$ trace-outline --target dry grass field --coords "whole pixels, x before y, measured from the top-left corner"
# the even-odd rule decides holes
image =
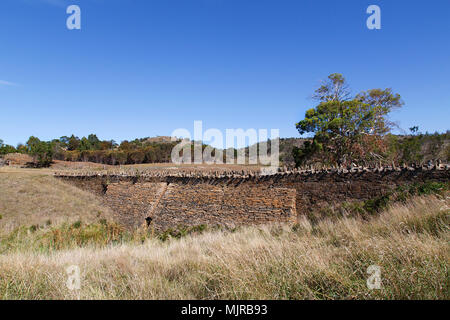
[[[384,212],[367,221],[356,218],[342,218],[338,220],[324,220],[314,224],[305,219],[293,227],[283,226],[247,227],[234,230],[208,230],[187,235],[178,239],[170,237],[164,241],[155,235],[139,230],[134,234],[126,234],[117,224],[99,221],[98,213],[107,215],[107,209],[103,208],[95,197],[57,181],[48,175],[36,172],[0,172],[0,210],[3,216],[0,225],[4,229],[0,241],[0,299],[415,299],[450,299],[449,282],[450,248],[450,203],[448,195],[417,197],[404,204],[395,204]],[[69,290],[66,285],[68,277],[65,269],[72,265],[78,266],[81,273],[81,285],[79,290]],[[382,285],[381,289],[368,289],[366,283],[368,277],[367,268],[371,265],[380,266]],[[11,231],[11,227],[22,224],[20,228]],[[50,218],[51,226],[45,223]]]
[[[0,234],[11,231],[16,228],[23,225],[29,226],[34,225],[56,225],[66,222],[73,222],[81,219],[88,222],[98,221],[100,219],[111,219],[111,213],[109,209],[102,206],[99,200],[93,195],[56,179],[51,176],[52,171],[45,169],[21,169],[5,167],[0,169]]]
[[[53,160],[50,168],[43,168],[36,170],[26,168],[26,164],[32,160],[30,156],[23,154],[16,153],[3,156],[11,165],[0,168],[0,172],[16,172],[43,173],[52,174],[55,172],[90,172],[99,171],[113,173],[124,172],[133,173],[137,172],[142,173],[158,171],[162,171],[171,173],[188,172],[199,172],[208,173],[236,171],[242,171],[242,170],[259,172],[262,166],[258,165],[226,164],[185,164],[163,163],[147,163],[143,164],[111,165],[101,164],[88,161],[84,162]]]

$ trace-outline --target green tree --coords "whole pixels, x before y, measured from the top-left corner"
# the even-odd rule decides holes
[[[129,160],[129,162],[134,164],[138,164],[143,162],[145,158],[145,153],[141,150],[134,150],[130,152],[129,152],[128,156]]]
[[[20,153],[24,154],[27,153],[27,147],[21,143],[19,143],[16,148],[17,152]]]
[[[114,151],[113,154],[114,160],[114,164],[118,163],[118,164],[122,165],[127,163],[127,160],[128,156],[126,152],[120,151]]]
[[[97,150],[100,149],[100,142],[101,142],[95,134],[90,134],[87,139],[88,140],[90,145],[93,150]]]
[[[91,144],[89,140],[85,137],[83,137],[80,141],[79,145],[77,149],[82,152],[85,151],[87,151],[93,149]]]
[[[27,142],[28,153],[33,157],[33,162],[35,166],[40,167],[46,167],[50,165],[52,161],[53,154],[53,150],[51,142],[40,141],[37,137],[31,136]]]
[[[98,148],[98,149],[103,150],[111,150],[115,148],[116,144],[114,141],[115,140],[108,140],[110,141],[105,140],[104,141],[100,141]]]
[[[66,148],[68,148],[69,144],[69,142],[70,138],[66,136],[63,136],[59,138],[60,144],[61,142],[61,147]]]
[[[296,127],[301,135],[308,133],[315,134],[311,142],[306,142],[301,148],[294,148],[293,153],[297,165],[304,164],[309,160],[313,160],[328,164],[336,163],[341,164],[348,164],[352,162],[365,162],[380,158],[385,147],[382,137],[390,131],[391,125],[387,117],[388,113],[394,108],[401,107],[402,103],[400,95],[393,93],[391,89],[374,89],[362,92],[352,98],[347,82],[341,74],[331,74],[326,81],[315,92],[313,98],[318,101],[318,105],[314,108],[307,110],[304,119],[297,123]]]
[[[132,149],[132,145],[129,141],[125,140],[123,141],[122,141],[119,147],[120,150],[124,150],[126,151]]]
[[[67,144],[67,148],[69,151],[73,151],[78,149],[80,144],[80,139],[72,134],[72,136],[68,139]]]
[[[0,155],[4,155],[9,153],[13,153],[17,152],[16,148],[10,145],[4,144],[3,140],[0,139]]]

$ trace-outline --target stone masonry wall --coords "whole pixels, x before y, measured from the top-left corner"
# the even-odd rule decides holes
[[[90,174],[84,175],[68,175],[60,174],[56,176],[83,189],[91,191],[101,196],[104,202],[115,211],[120,222],[132,227],[144,224],[147,217],[152,218],[152,223],[158,231],[183,225],[216,224],[231,226],[277,222],[294,223],[298,215],[309,213],[321,208],[337,206],[343,202],[367,200],[383,194],[399,185],[410,183],[429,181],[449,182],[450,169],[435,168],[387,168],[344,170],[331,170],[318,172],[310,171],[299,171],[284,172],[271,175],[252,175],[222,174],[214,176],[197,174],[188,176],[180,175],[143,175],[139,176]]]
[[[161,183],[153,183],[145,182],[137,184],[133,184],[132,182],[119,182],[117,183],[112,183],[108,185],[104,198],[106,204],[115,210],[118,220],[125,225],[133,227],[137,227],[143,223],[149,214],[154,208],[160,195],[163,193],[167,184],[163,182]]]
[[[295,190],[268,186],[243,186],[239,187],[215,186],[204,183],[191,185],[170,183],[164,196],[161,200],[158,207],[154,212],[152,217],[154,225],[157,229],[165,229],[180,225],[220,224],[232,227],[238,225],[261,224],[275,221],[292,223],[296,221],[295,198]]]

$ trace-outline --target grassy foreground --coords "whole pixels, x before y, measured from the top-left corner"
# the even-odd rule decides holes
[[[367,221],[356,218],[345,218],[321,221],[313,225],[306,219],[294,227],[282,226],[250,227],[233,231],[214,230],[163,241],[155,237],[131,237],[125,241],[111,241],[115,228],[94,229],[90,235],[105,232],[107,236],[91,237],[91,241],[81,242],[73,241],[67,246],[41,246],[49,232],[72,230],[70,239],[79,239],[76,235],[87,233],[92,226],[75,224],[61,229],[44,228],[2,239],[0,258],[0,299],[377,299],[450,299],[449,285],[450,239],[450,214],[448,197],[431,196],[414,197],[405,204],[395,204],[379,215]],[[366,281],[369,276],[367,269],[372,264],[381,268],[382,289],[368,290]],[[65,269],[72,265],[78,266],[81,273],[80,290],[69,290],[66,285],[68,277]]]

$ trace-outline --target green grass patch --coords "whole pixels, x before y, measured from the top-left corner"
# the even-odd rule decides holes
[[[416,183],[399,186],[393,190],[383,195],[365,201],[345,202],[341,205],[342,210],[346,213],[347,216],[360,216],[364,218],[368,218],[387,209],[391,205],[394,203],[407,203],[409,199],[415,196],[434,195],[443,196],[450,188],[450,182],[446,183],[428,181],[423,183]]]

